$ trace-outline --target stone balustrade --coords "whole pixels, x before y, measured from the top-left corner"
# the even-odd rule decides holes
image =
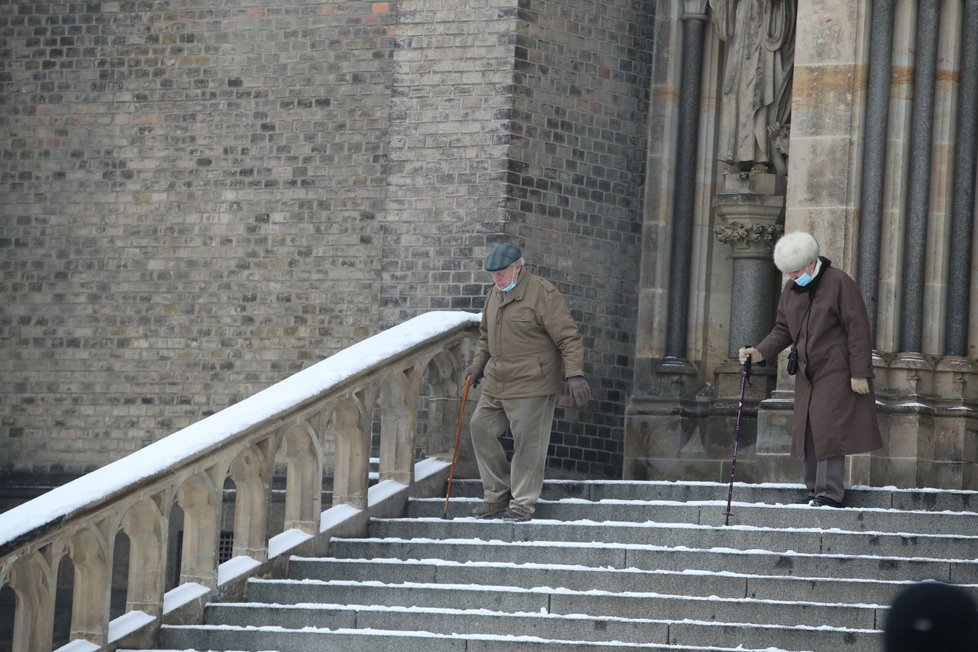
[[[59,567],[67,557],[73,566],[69,642],[61,650],[89,650],[152,646],[162,622],[200,622],[207,599],[241,594],[248,577],[281,570],[291,554],[323,554],[331,536],[365,533],[369,516],[399,513],[409,495],[436,495],[443,490],[454,440],[464,366],[478,326],[478,315],[461,312],[432,312],[416,317],[342,351],[253,396],[119,460],[0,515],[0,587],[14,591],[13,652],[52,650]],[[110,620],[110,592],[118,534],[128,536],[128,571],[124,614]],[[226,482],[234,486],[232,552],[229,560],[219,564],[218,550]],[[285,477],[282,531],[270,532],[270,500],[273,478]],[[369,487],[371,443],[379,452],[379,482]],[[175,560],[180,573],[175,586],[167,591],[164,572]],[[171,540],[173,513],[183,518],[179,550]],[[323,511],[324,478],[332,478],[332,505]],[[416,463],[419,431],[423,431],[428,457]],[[175,550],[178,560],[167,559],[167,550]]]

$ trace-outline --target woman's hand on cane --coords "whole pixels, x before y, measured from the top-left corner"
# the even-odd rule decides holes
[[[764,357],[755,347],[741,347],[738,352],[739,361],[742,365],[747,362],[748,356],[751,360],[752,364],[756,364],[764,361]]]

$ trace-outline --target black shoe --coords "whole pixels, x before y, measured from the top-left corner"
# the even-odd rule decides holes
[[[532,516],[525,512],[509,509],[502,513],[502,518],[504,521],[517,522],[526,522],[531,520]]]
[[[821,495],[823,496],[817,496],[810,501],[810,506],[819,507],[828,506],[826,507],[840,508],[845,507],[843,503],[835,500],[827,496]]]
[[[814,495],[809,495],[805,497],[796,501],[795,500],[796,504],[810,505],[811,502],[816,499]]]

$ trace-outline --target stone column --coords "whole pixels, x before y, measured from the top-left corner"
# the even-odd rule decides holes
[[[720,242],[730,245],[733,264],[733,277],[728,355],[734,359],[740,346],[757,344],[769,331],[773,323],[774,300],[777,294],[776,275],[772,262],[773,243],[782,235],[786,182],[786,178],[768,172],[729,172],[725,177],[724,189],[714,199],[714,209],[717,220],[715,235]]]
[[[974,74],[978,67],[978,2],[966,2],[965,7],[962,51],[959,69],[973,74],[961,74],[955,133],[951,214],[950,260],[967,269],[966,260],[973,269],[972,250],[976,165],[978,150],[978,75]],[[969,274],[951,272],[948,279],[948,292],[946,304],[945,355],[967,357],[970,322],[971,283]]]
[[[908,177],[910,185],[906,206],[906,218],[904,226],[903,275],[901,282],[901,312],[899,341],[901,354],[914,358],[923,351],[924,292],[926,279],[927,237],[930,202],[932,151],[932,139],[935,117],[935,89],[937,68],[939,9],[937,3],[920,3],[917,24],[913,106]]]
[[[679,148],[676,154],[676,166],[671,245],[666,342],[666,354],[658,369],[657,373],[692,375],[696,373],[687,359],[692,240],[694,223],[696,172],[699,131],[700,83],[703,55],[703,37],[706,21],[705,2],[693,2],[686,5],[699,5],[697,13],[689,11],[681,17],[683,48],[678,117]]]
[[[890,0],[874,0],[872,7],[873,15],[870,36],[870,53],[867,101],[867,119],[864,131],[865,152],[862,167],[860,242],[856,279],[866,304],[872,334],[875,338],[878,313],[880,258],[886,174],[887,134],[891,69],[891,53],[893,45],[893,9]]]
[[[937,426],[937,441],[943,445],[943,450],[935,451],[935,468],[932,477],[935,482],[943,481],[943,486],[967,488],[974,487],[978,478],[978,450],[974,444],[976,425],[973,408],[978,404],[978,366],[968,355],[968,342],[971,329],[971,275],[952,271],[949,275],[946,305],[944,355],[935,368],[935,394],[945,400]],[[978,2],[972,0],[964,4],[963,39],[958,70],[973,72],[960,75],[960,90],[958,98],[955,133],[951,209],[950,261],[966,269],[975,269],[972,250],[975,184],[978,150],[978,75],[974,74],[978,67]],[[960,457],[960,461],[952,457],[956,454]]]
[[[702,156],[699,150],[705,32],[709,20],[707,0],[685,0],[681,2],[656,4],[656,47],[651,94],[656,109],[650,117],[650,173],[659,183],[649,181],[645,209],[657,217],[647,221],[644,246],[648,253],[660,254],[659,242],[669,242],[669,255],[660,268],[644,264],[662,256],[644,256],[634,391],[626,408],[623,477],[629,479],[693,478],[715,480],[720,476],[720,457],[727,457],[726,446],[720,456],[702,449],[701,405],[707,403],[696,398],[698,371],[688,357],[696,212],[702,183],[698,166]],[[643,334],[643,322],[649,326]]]
[[[858,247],[859,183],[860,171],[850,164],[861,159],[861,118],[866,101],[867,81],[865,54],[869,3],[840,0],[806,0],[798,3],[795,38],[789,166],[785,216],[785,232],[803,230],[812,233],[835,267],[852,272]],[[791,429],[794,379],[782,373],[778,381],[778,390],[760,404],[757,419],[757,451],[759,472],[765,480],[799,482],[802,476],[801,461],[790,457]],[[847,481],[851,484],[870,483],[868,456],[849,456]]]
[[[769,332],[773,324],[774,308],[778,293],[777,282],[779,277],[772,263],[773,245],[783,232],[783,220],[786,180],[783,176],[756,170],[726,173],[723,188],[713,201],[716,226],[714,232],[717,240],[730,246],[732,265],[732,278],[728,357],[714,372],[715,400],[710,410],[707,432],[712,433],[719,439],[730,439],[735,432],[740,398],[742,368],[736,355],[741,346],[756,344]],[[753,366],[751,383],[747,386],[741,425],[738,479],[750,481],[761,481],[755,470],[757,422],[756,406],[774,387],[776,365]]]

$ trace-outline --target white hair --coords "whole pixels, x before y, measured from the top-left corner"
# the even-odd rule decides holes
[[[801,269],[816,259],[819,254],[819,245],[813,236],[805,232],[794,232],[783,235],[775,245],[773,255],[774,263],[781,272],[786,274]]]

